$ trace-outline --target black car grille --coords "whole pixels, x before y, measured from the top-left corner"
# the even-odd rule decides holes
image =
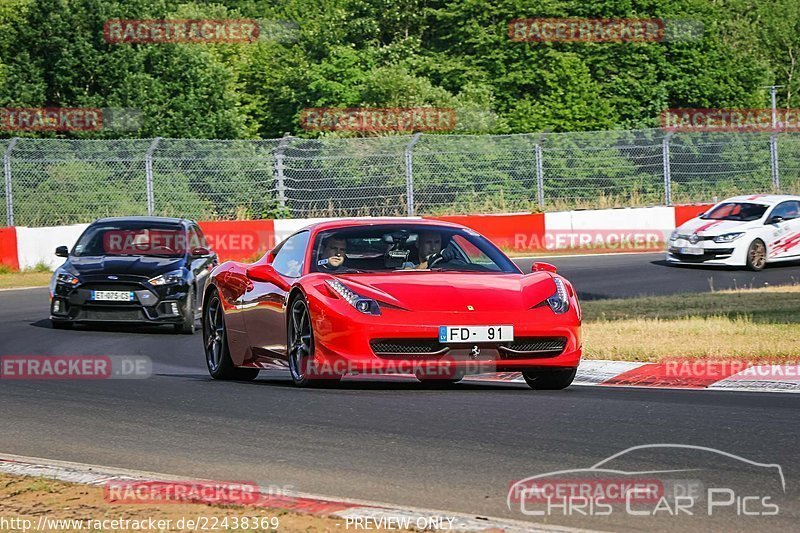
[[[562,336],[557,337],[525,337],[517,339],[513,342],[501,347],[501,351],[508,355],[517,356],[528,356],[532,354],[539,356],[549,356],[561,354],[566,346],[567,338]]]
[[[78,320],[116,321],[144,321],[145,317],[140,309],[120,308],[122,309],[105,309],[83,308],[76,318]]]
[[[433,354],[438,355],[445,349],[437,340],[425,339],[386,339],[384,340],[374,340],[370,342],[373,352],[377,355],[381,356],[402,354],[407,355],[419,355],[423,356]]]

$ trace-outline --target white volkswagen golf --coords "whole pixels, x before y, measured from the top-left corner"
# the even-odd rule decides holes
[[[796,260],[800,260],[800,196],[778,195],[752,195],[732,197],[717,204],[704,213],[678,227],[670,236],[666,259],[671,263],[742,266],[757,271],[763,269],[767,263]]]

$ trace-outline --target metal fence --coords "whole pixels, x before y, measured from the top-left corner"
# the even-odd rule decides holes
[[[201,220],[333,216],[477,213],[668,204],[705,201],[738,193],[800,190],[800,133],[667,133],[660,129],[624,131],[503,135],[417,135],[351,138],[240,140],[154,139],[82,140],[18,138],[0,140],[4,177],[1,219],[12,225],[36,226],[86,222],[101,216],[149,214],[190,217]]]

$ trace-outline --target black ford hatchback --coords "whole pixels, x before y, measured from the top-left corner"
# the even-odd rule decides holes
[[[179,332],[190,334],[195,330],[196,319],[200,316],[201,296],[209,273],[217,264],[217,256],[209,249],[204,236],[196,222],[184,219],[156,217],[99,218],[84,231],[71,251],[65,246],[58,246],[56,255],[67,259],[55,272],[50,285],[50,319],[54,328],[69,328],[75,323],[100,322],[170,324]]]

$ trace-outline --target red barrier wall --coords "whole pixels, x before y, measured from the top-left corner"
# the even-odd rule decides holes
[[[675,213],[675,226],[676,228],[707,210],[715,204],[698,204],[694,205],[678,205],[674,207]]]
[[[503,249],[517,252],[528,251],[540,251],[544,249],[545,220],[544,213],[530,214],[466,215],[442,216],[425,218],[447,221],[463,225],[479,232]]]
[[[17,245],[16,227],[6,227],[4,228],[0,228],[0,264],[7,266],[15,270],[19,270],[19,263]]]
[[[218,255],[221,261],[231,260],[246,261],[254,260],[261,255],[275,246],[274,222],[270,220],[254,220],[250,221],[214,221],[198,222],[206,237],[209,245]]]

